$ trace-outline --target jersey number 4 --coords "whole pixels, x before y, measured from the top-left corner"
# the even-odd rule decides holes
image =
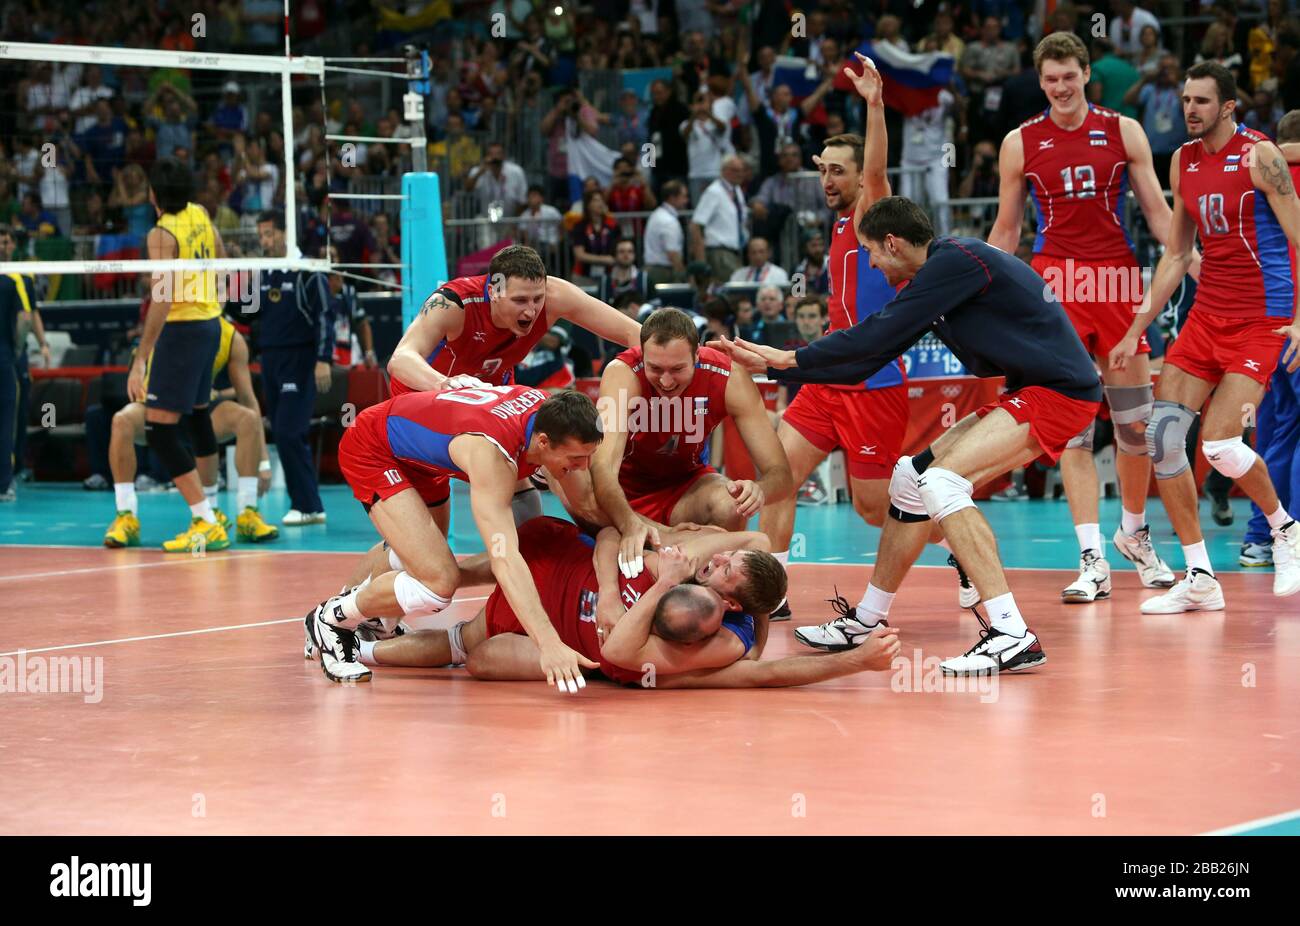
[[[1224,213],[1224,194],[1214,193],[1212,194],[1204,194],[1198,197],[1198,205],[1202,230],[1204,235],[1227,234],[1230,229]]]

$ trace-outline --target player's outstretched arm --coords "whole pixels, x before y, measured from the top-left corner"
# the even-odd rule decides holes
[[[869,670],[887,671],[900,648],[897,628],[886,628],[872,634],[864,644],[852,650],[824,655],[787,657],[774,660],[741,660],[729,666],[716,670],[664,676],[656,675],[656,688],[746,688],[791,687],[812,684]]]
[[[1024,215],[1026,192],[1025,188],[1023,143],[1020,130],[1016,128],[1004,138],[999,155],[999,202],[998,213],[986,243],[1014,255],[1018,248]]]
[[[761,397],[752,379],[744,370],[733,368],[726,390],[727,411],[733,420],[758,473],[757,492],[736,496],[738,514],[746,518],[757,513],[766,503],[781,501],[793,495],[794,487],[789,460],[772,426]]]
[[[443,389],[448,378],[433,369],[427,360],[444,338],[452,339],[459,335],[463,327],[465,315],[463,307],[440,292],[435,292],[427,299],[411,325],[403,334],[389,361],[387,369],[390,375],[416,391],[431,391]]]
[[[847,66],[844,71],[866,104],[866,119],[864,157],[861,191],[855,207],[853,226],[860,242],[864,243],[859,228],[863,216],[877,200],[891,195],[891,188],[887,175],[888,142],[883,99],[883,84],[874,63],[859,53],[854,53],[862,69],[861,75]]]
[[[621,536],[614,527],[604,527],[597,535],[593,555],[593,565],[598,583],[596,614],[598,634],[606,637],[626,610],[620,592],[618,583],[620,569],[618,560]]]
[[[1170,170],[1171,187],[1173,194],[1173,207],[1169,221],[1165,250],[1159,260],[1150,285],[1139,310],[1125,337],[1111,351],[1109,365],[1112,370],[1121,370],[1126,367],[1128,359],[1136,354],[1139,338],[1166,303],[1192,264],[1196,229],[1193,218],[1187,214],[1181,199],[1178,179],[1181,151],[1173,153]]]
[[[633,403],[641,398],[639,382],[631,368],[621,361],[613,360],[603,369],[598,403],[604,436],[589,465],[596,501],[611,525],[617,528],[622,537],[620,563],[629,569],[629,577],[639,574],[642,564],[641,554],[647,539],[657,547],[660,542],[658,531],[650,527],[630,506],[617,478],[627,444],[627,418]]]
[[[548,275],[546,301],[548,316],[552,325],[557,318],[563,318],[607,340],[629,347],[640,343],[640,324],[587,293],[569,281]]]
[[[499,450],[485,438],[474,435],[461,435],[452,441],[449,449],[452,459],[468,476],[472,514],[488,553],[493,576],[527,634],[539,647],[541,668],[546,674],[548,684],[555,684],[560,691],[575,692],[586,685],[580,669],[599,667],[563,643],[544,610],[530,571],[519,550],[518,537],[510,507],[517,476],[515,469],[506,462]]]
[[[654,585],[633,604],[603,639],[601,650],[602,660],[626,669],[639,670],[652,665],[656,676],[716,668],[732,664],[744,655],[744,645],[735,634],[719,632],[699,643],[681,644],[666,640],[651,634],[654,614],[663,596],[694,573],[698,560],[687,556],[679,548],[667,547],[660,551],[658,559],[659,575]]]

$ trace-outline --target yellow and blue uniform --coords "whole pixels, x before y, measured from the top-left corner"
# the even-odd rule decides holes
[[[147,391],[146,406],[187,414],[196,406],[208,405],[212,379],[212,361],[219,347],[221,305],[217,300],[215,271],[201,270],[174,274],[169,278],[171,304],[166,321],[148,360],[150,375]],[[156,226],[170,233],[177,242],[177,258],[184,260],[206,260],[216,257],[216,234],[211,221],[201,206],[191,203],[177,213],[163,213]]]
[[[20,367],[25,352],[17,342],[17,324],[19,315],[31,312],[34,306],[35,290],[31,278],[14,274],[0,275],[0,492],[7,491],[13,479],[16,462],[15,452],[18,445],[19,430],[27,427],[22,412]]]

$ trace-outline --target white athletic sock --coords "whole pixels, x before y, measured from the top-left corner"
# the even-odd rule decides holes
[[[358,587],[343,597],[341,603],[345,618],[350,621],[360,621],[365,619],[359,608],[358,601],[362,586]]]
[[[994,629],[1012,636],[1021,637],[1026,633],[1027,627],[1011,592],[988,600],[984,604]]]
[[[194,518],[200,518],[210,524],[216,524],[215,515],[210,501],[205,497],[201,502],[189,506]]]
[[[467,654],[463,646],[462,635],[462,629],[470,621],[462,621],[452,626],[449,630],[449,640],[451,652],[452,663],[458,665],[464,665],[467,661]]]
[[[138,501],[133,481],[124,483],[114,483],[115,498],[117,511],[128,511],[138,516]]]
[[[1122,508],[1122,515],[1121,528],[1124,534],[1131,536],[1135,534],[1146,525],[1146,519],[1145,510],[1138,513],[1129,512],[1126,508]]]
[[[783,551],[773,554],[775,559],[781,564],[783,568],[788,566],[789,558],[790,554],[788,549]]]
[[[873,626],[888,616],[895,594],[886,592],[869,583],[859,604],[856,609],[859,622],[866,626]]]
[[[218,507],[217,502],[217,498],[219,490],[219,483],[210,486],[206,485],[203,486],[204,496],[213,507]]]
[[[374,648],[377,641],[369,640],[359,640],[359,660],[362,664],[370,666],[377,666],[381,664],[375,659],[374,652]]]
[[[1097,523],[1075,524],[1075,530],[1081,552],[1091,550],[1096,552],[1100,557],[1105,558],[1101,546],[1101,538],[1100,525]]]
[[[1213,575],[1212,569],[1204,541],[1189,545],[1182,545],[1182,549],[1188,569],[1199,568]]]
[[[254,476],[239,476],[237,491],[237,511],[241,512],[247,507],[257,507],[257,500],[258,478]]]
[[[1280,528],[1292,519],[1280,502],[1275,512],[1265,515],[1270,528]]]

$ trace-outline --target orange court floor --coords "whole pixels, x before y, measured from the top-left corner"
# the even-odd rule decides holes
[[[1117,570],[1112,601],[1067,608],[1058,599],[1071,570],[1012,569],[1011,587],[1049,656],[1041,670],[946,691],[935,664],[968,648],[979,636],[974,616],[958,609],[951,570],[922,566],[909,575],[890,618],[902,631],[903,661],[894,672],[868,673],[798,690],[652,691],[594,683],[573,697],[539,683],[480,683],[461,670],[377,669],[370,685],[334,686],[302,654],[302,614],[341,584],[357,554],[245,547],[203,558],[84,547],[1,547],[0,688],[8,661],[11,685],[0,697],[0,832],[12,834],[656,833],[893,834],[1157,834],[1296,831],[1300,793],[1300,599],[1274,600],[1268,574],[1223,573],[1227,612],[1154,617],[1137,613],[1142,591],[1133,572]],[[792,623],[773,624],[767,658],[805,652],[791,637],[794,625],[823,622],[833,586],[855,599],[869,575],[869,565],[807,562],[791,566]],[[81,692],[41,694],[11,690],[21,663],[75,656],[86,671]],[[490,589],[465,589],[436,625],[473,616]]]

